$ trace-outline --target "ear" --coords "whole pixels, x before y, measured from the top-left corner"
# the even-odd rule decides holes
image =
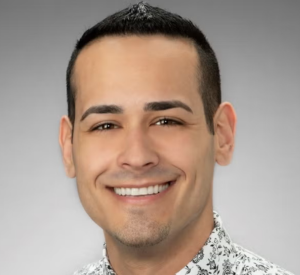
[[[72,148],[73,150],[72,136],[72,125],[68,117],[64,115],[61,119],[60,123],[59,142],[61,148],[63,160],[65,168],[66,173],[68,177],[73,178],[76,176],[74,163],[73,159],[73,155]]]
[[[235,139],[236,121],[236,115],[234,109],[231,104],[227,102],[223,102],[219,107],[214,117],[215,133],[215,149],[216,147],[215,156],[215,161],[220,165],[224,166],[229,164],[231,160],[233,152]]]

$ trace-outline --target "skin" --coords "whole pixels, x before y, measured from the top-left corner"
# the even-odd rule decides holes
[[[214,117],[215,136],[210,133],[207,126],[197,78],[198,55],[192,43],[186,39],[170,38],[159,35],[146,36],[106,37],[87,45],[79,55],[75,65],[74,83],[77,92],[73,142],[72,141],[72,126],[67,116],[61,118],[59,138],[66,172],[69,177],[76,177],[78,192],[83,206],[92,219],[103,229],[110,261],[118,275],[129,274],[174,274],[183,268],[195,255],[204,244],[214,227],[213,220],[212,191],[214,166],[216,162],[221,165],[227,165],[231,160],[234,144],[236,117],[233,107],[227,102],[221,103]],[[113,187],[138,187],[165,183],[172,180],[176,182],[164,192],[159,195],[129,199],[116,195],[113,191]],[[144,111],[144,105],[150,102],[167,101],[178,100],[189,106],[192,112],[179,107],[156,111]],[[123,113],[91,113],[82,120],[82,116],[91,106],[115,104],[123,108]],[[104,123],[110,123],[107,130],[95,127]],[[170,119],[165,126],[163,118]]]

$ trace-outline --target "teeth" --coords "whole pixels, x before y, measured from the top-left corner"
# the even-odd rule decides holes
[[[139,189],[137,188],[132,188],[131,191],[131,195],[133,195],[134,196],[139,195]]]
[[[148,195],[149,194],[153,194],[154,191],[154,187],[153,186],[149,186],[147,190]]]
[[[147,195],[148,194],[146,186],[145,188],[140,188],[139,191],[139,195]]]
[[[158,185],[140,188],[114,188],[114,192],[119,195],[124,196],[140,196],[156,194],[161,192],[165,190],[169,187],[169,183],[162,185]]]

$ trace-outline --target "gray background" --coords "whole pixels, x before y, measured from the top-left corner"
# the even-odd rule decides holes
[[[7,275],[20,274],[67,275],[87,263],[101,258],[103,237],[101,231],[89,218],[80,205],[74,180],[70,180],[65,176],[58,143],[59,118],[67,111],[65,91],[65,69],[76,39],[81,35],[83,31],[109,14],[127,6],[131,1],[20,1],[0,1],[0,211],[0,274]],[[232,102],[236,109],[238,120],[236,148],[232,164],[227,167],[217,167],[214,186],[215,192],[215,208],[221,215],[226,228],[234,241],[299,275],[299,232],[300,220],[298,212],[300,205],[299,197],[300,183],[298,173],[300,169],[300,94],[299,90],[300,48],[300,1],[172,1],[148,1],[193,20],[204,31],[216,52],[220,62],[222,77],[223,99]]]

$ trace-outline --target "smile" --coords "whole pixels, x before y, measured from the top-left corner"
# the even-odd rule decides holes
[[[160,193],[169,188],[171,182],[169,182],[163,185],[157,185],[139,188],[114,188],[114,192],[119,195],[122,196],[143,196],[156,194]]]

